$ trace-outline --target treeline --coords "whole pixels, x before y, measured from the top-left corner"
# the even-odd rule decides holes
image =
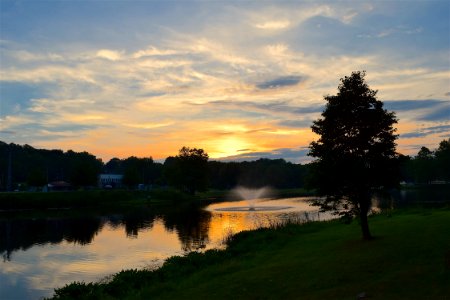
[[[288,162],[282,159],[271,160],[265,159],[249,162],[229,162],[209,161],[208,155],[201,149],[183,147],[177,156],[167,158],[164,163],[155,162],[151,157],[140,158],[132,156],[125,159],[113,158],[105,163],[91,154],[83,152],[37,149],[27,145],[8,144],[0,141],[0,190],[28,190],[34,187],[40,187],[52,182],[63,181],[70,183],[74,188],[83,187],[98,187],[98,174],[123,174],[123,185],[128,188],[135,188],[140,184],[158,186],[172,186],[191,193],[208,188],[219,189],[228,189],[239,185],[243,185],[256,187],[269,185],[275,188],[294,188],[303,186],[304,177],[307,172],[307,166]]]
[[[250,187],[258,187],[269,186],[280,189],[287,188],[298,188],[303,187],[308,173],[308,165],[304,165],[287,162],[283,159],[260,159],[255,161],[235,162],[223,162],[213,161],[209,162],[209,178],[211,186],[218,189],[229,189],[239,185]]]
[[[183,147],[177,156],[167,158],[164,163],[155,162],[151,157],[139,158],[132,156],[125,159],[114,158],[105,163],[90,153],[70,151],[37,149],[27,145],[8,144],[0,141],[0,190],[27,190],[45,185],[50,182],[63,181],[70,183],[74,188],[83,187],[98,187],[98,175],[102,173],[113,174],[123,174],[123,185],[128,188],[136,188],[139,184],[157,186],[172,186],[184,191],[191,193],[208,188],[217,189],[229,189],[239,185],[253,187],[270,186],[274,188],[299,188],[304,187],[308,177],[309,165],[294,164],[281,159],[260,159],[255,161],[233,162],[210,161],[208,155],[201,149]],[[423,146],[416,156],[400,156],[400,180],[409,183],[424,184],[450,181],[450,139],[442,141],[437,149],[431,150]]]
[[[441,141],[437,149],[431,150],[425,146],[420,149],[415,157],[403,156],[400,157],[401,169],[401,177],[402,181],[409,183],[422,184],[437,183],[450,182],[450,137],[449,139]]]
[[[7,144],[0,141],[0,189],[3,190],[15,189],[19,188],[19,184],[31,186],[43,186],[49,182],[58,181],[63,181],[70,182],[76,186],[83,186],[96,185],[98,174],[102,171],[103,165],[102,161],[93,155],[86,152],[75,152],[71,150],[64,152],[61,150],[54,150],[36,149],[28,145]]]

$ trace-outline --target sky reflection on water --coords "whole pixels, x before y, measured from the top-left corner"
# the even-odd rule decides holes
[[[110,274],[125,268],[141,268],[159,265],[167,257],[178,254],[182,254],[181,245],[176,232],[171,232],[165,229],[162,220],[156,220],[151,230],[140,230],[138,238],[133,238],[127,235],[121,227],[105,226],[101,230],[90,243],[83,245],[79,243],[65,241],[55,244],[36,245],[25,250],[14,251],[11,261],[3,261],[0,273],[0,294],[2,299],[36,299],[41,296],[50,296],[54,287],[60,287],[72,281],[97,281]]]
[[[160,266],[166,258],[191,251],[204,250],[216,247],[223,247],[223,242],[226,237],[240,231],[271,225],[290,218],[298,220],[305,217],[305,211],[309,212],[308,219],[317,219],[317,209],[308,206],[303,197],[273,201],[261,200],[257,205],[276,205],[289,206],[289,209],[272,212],[241,212],[215,211],[219,207],[248,205],[245,201],[227,202],[212,205],[203,210],[197,208],[157,215],[155,213],[120,216],[120,215],[89,217],[85,219],[63,219],[0,221],[0,229],[3,236],[0,240],[0,251],[3,257],[0,270],[0,299],[38,299],[39,297],[52,295],[53,289],[74,281],[97,281],[123,269],[140,268],[154,268]],[[33,231],[28,235],[23,233]]]

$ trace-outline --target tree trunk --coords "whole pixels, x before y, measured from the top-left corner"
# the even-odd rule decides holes
[[[363,199],[360,203],[360,209],[359,213],[360,215],[360,224],[362,232],[363,239],[366,240],[370,240],[373,238],[370,232],[368,222],[368,216],[369,206],[370,200]]]
[[[370,232],[368,222],[367,212],[360,211],[360,224],[362,232],[363,238],[365,240],[370,240],[373,238]]]

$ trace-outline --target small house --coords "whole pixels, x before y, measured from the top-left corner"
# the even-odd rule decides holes
[[[123,175],[121,174],[100,174],[99,177],[99,187],[104,188],[118,188],[122,187],[123,181]]]

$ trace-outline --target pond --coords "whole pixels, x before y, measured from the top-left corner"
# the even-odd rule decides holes
[[[202,251],[223,246],[224,240],[230,235],[237,232],[272,225],[289,220],[299,221],[320,220],[331,218],[330,214],[319,213],[316,207],[309,206],[307,202],[308,198],[290,198],[274,200],[263,199],[251,200],[260,207],[267,207],[263,210],[248,210],[249,204],[245,201],[223,202],[200,208],[192,206],[177,210],[156,211],[150,208],[130,212],[126,214],[93,215],[76,217],[72,216],[62,217],[58,216],[32,219],[14,218],[10,219],[0,218],[0,251],[2,258],[0,273],[0,299],[35,299],[53,295],[53,289],[74,281],[83,281],[88,282],[102,280],[107,276],[123,269],[138,268],[157,268],[170,256],[183,254],[192,251]]]
[[[10,218],[4,213],[0,215],[0,251],[2,258],[0,273],[0,299],[37,299],[53,295],[53,289],[74,281],[83,281],[88,282],[102,280],[106,277],[123,269],[140,268],[155,268],[161,265],[167,257],[181,255],[191,251],[201,251],[224,246],[223,242],[229,236],[240,231],[264,227],[291,220],[296,222],[331,219],[332,215],[328,213],[319,213],[317,207],[311,207],[308,203],[309,198],[301,197],[273,200],[260,198],[249,201],[239,201],[215,203],[206,207],[186,206],[163,210],[151,208],[141,209],[124,213],[97,214],[93,213],[72,215],[55,212],[54,216],[42,218]],[[375,199],[380,206],[391,207],[407,203],[410,198],[420,202],[416,192],[396,193],[393,198],[387,197],[388,201],[381,201],[381,196]],[[448,202],[448,192],[442,199]],[[432,199],[441,199],[438,194]]]

